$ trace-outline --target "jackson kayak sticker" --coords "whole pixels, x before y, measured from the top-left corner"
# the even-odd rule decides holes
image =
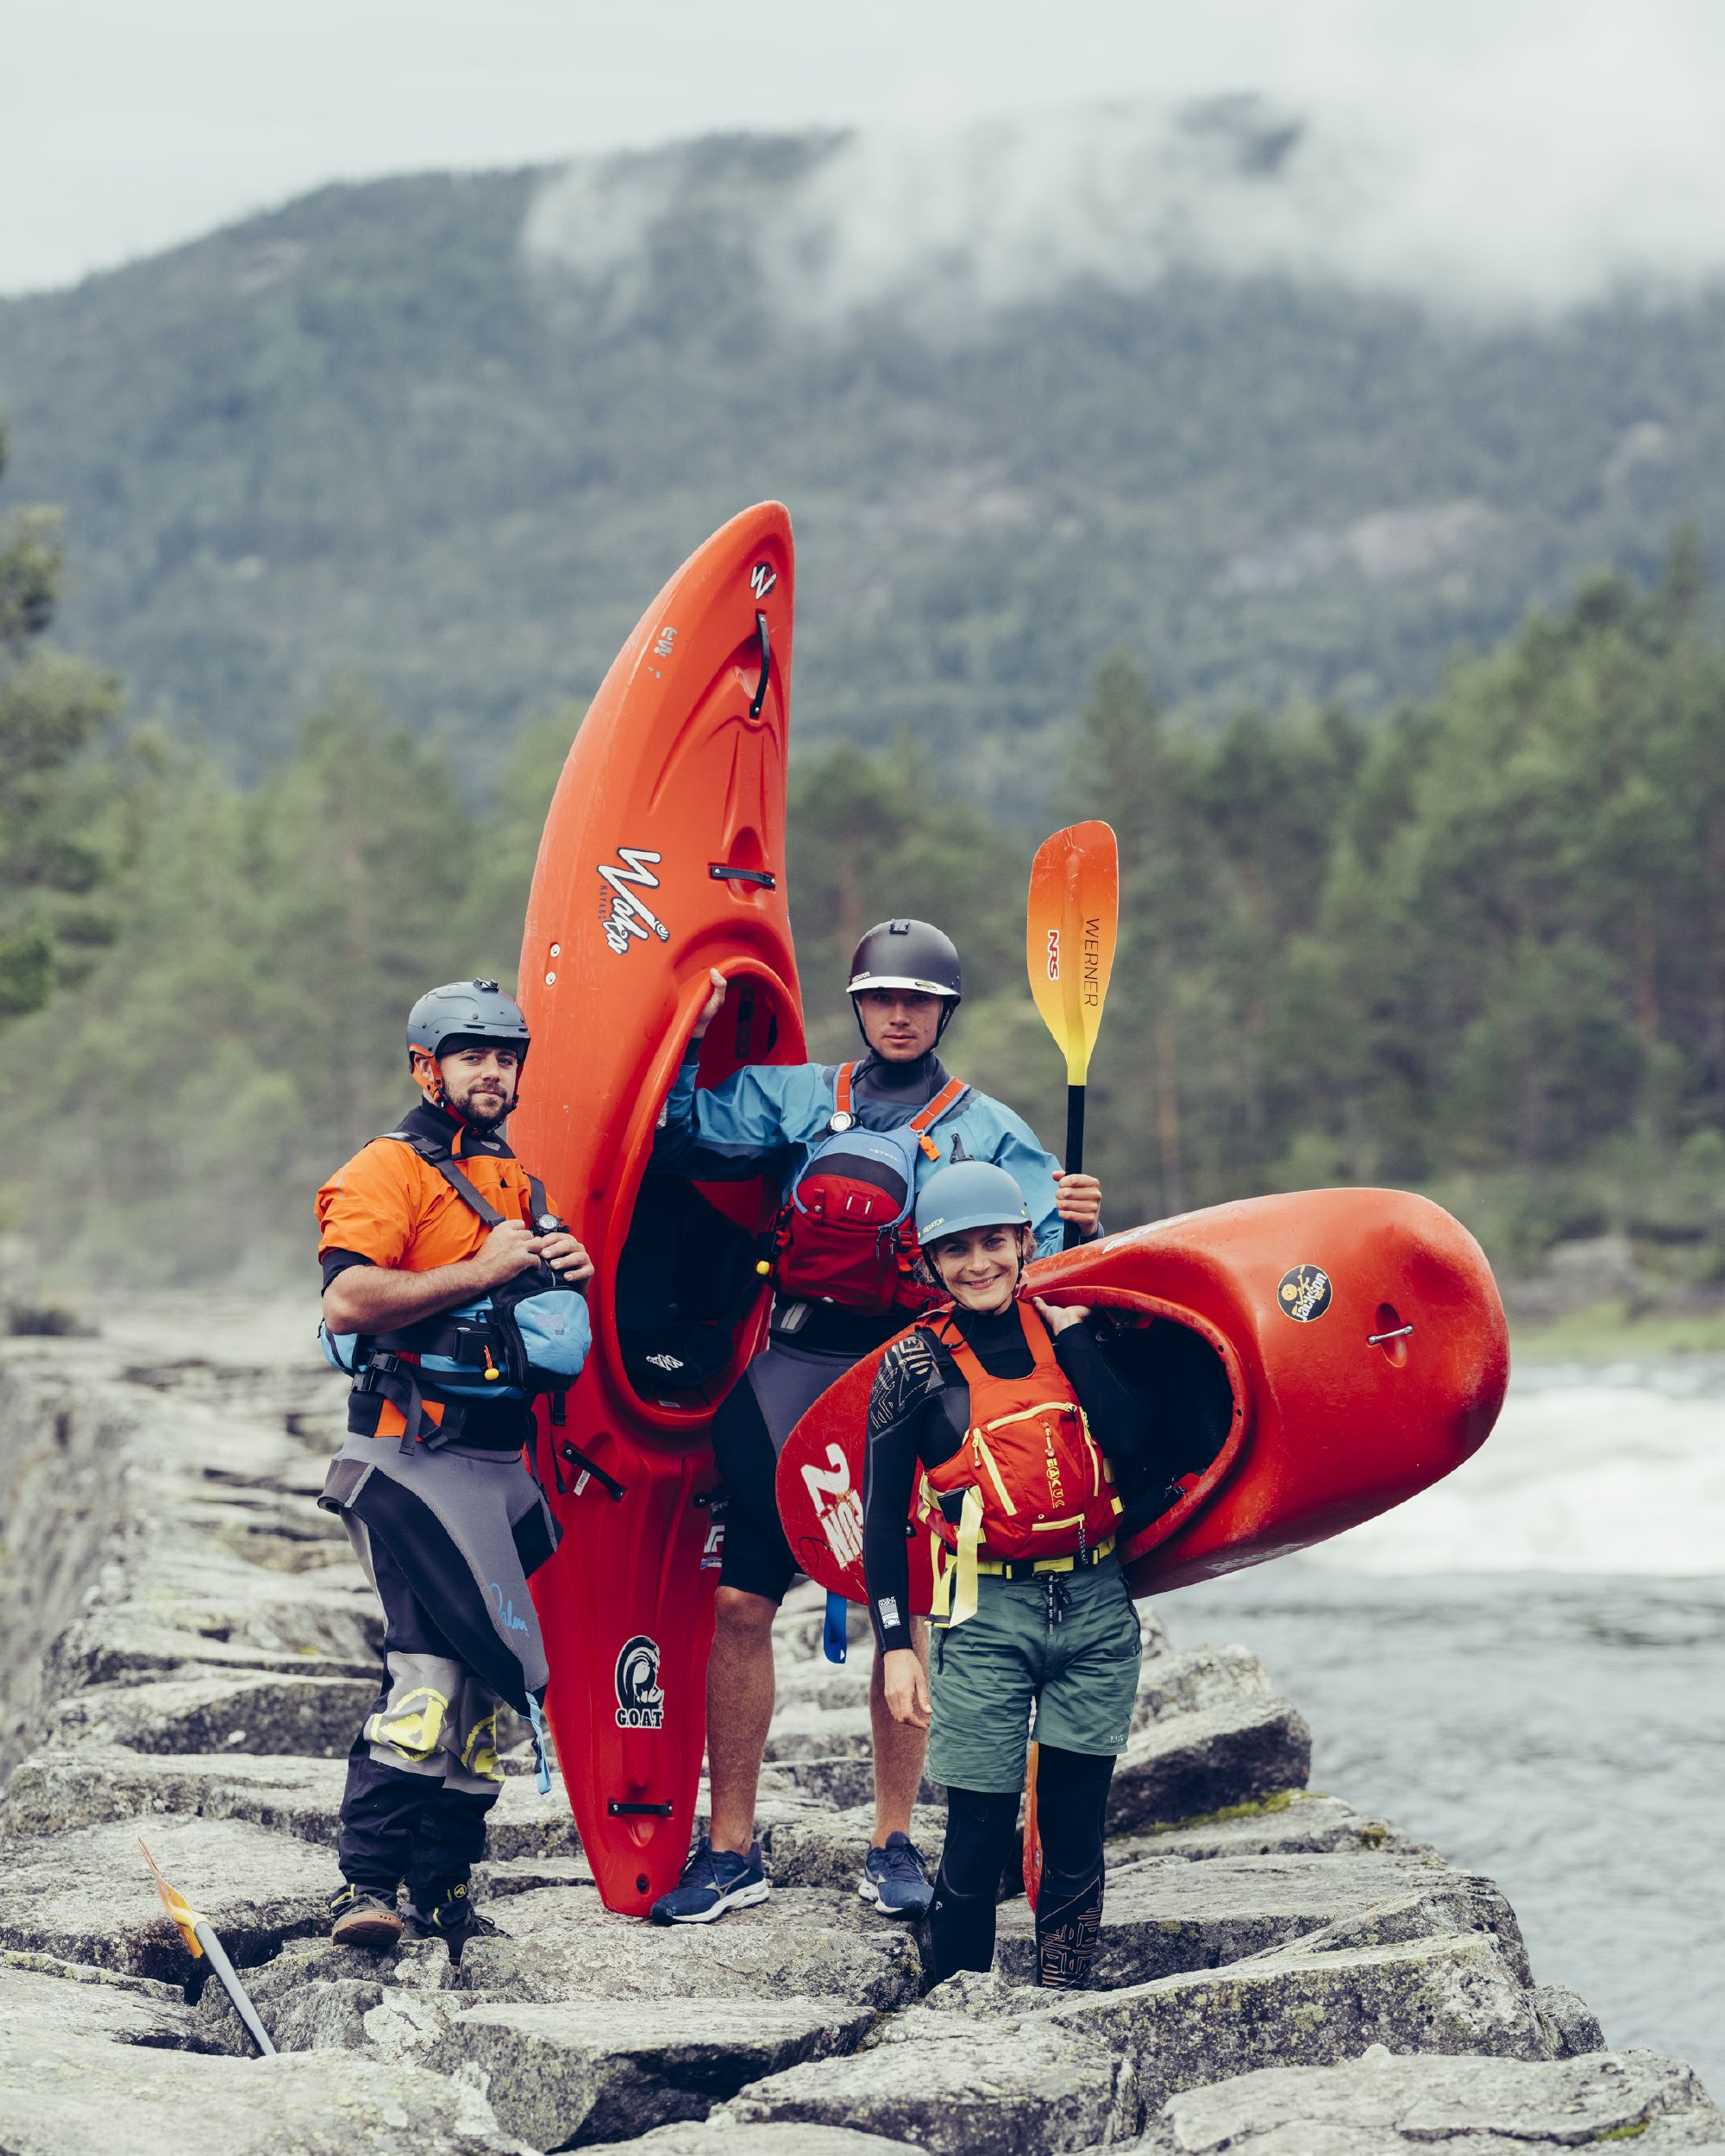
[[[638,894],[644,890],[657,890],[660,881],[654,869],[662,860],[661,852],[629,846],[618,847],[617,862],[600,864],[597,872],[601,883],[599,917],[606,943],[614,955],[625,955],[635,940],[645,940],[649,935],[662,942],[668,941],[668,930]]]
[[[1310,1322],[1322,1316],[1330,1305],[1333,1291],[1330,1278],[1320,1267],[1303,1263],[1289,1269],[1280,1280],[1278,1293],[1279,1304],[1285,1315],[1297,1322]]]
[[[648,1635],[635,1635],[620,1650],[615,1669],[616,1720],[618,1728],[656,1730],[662,1728],[664,1715],[664,1693],[658,1682],[661,1654],[659,1644]]]
[[[862,1548],[862,1510],[861,1498],[853,1483],[850,1465],[843,1445],[834,1440],[827,1447],[828,1467],[805,1465],[801,1470],[807,1495],[834,1560],[841,1566],[848,1566],[861,1557]]]

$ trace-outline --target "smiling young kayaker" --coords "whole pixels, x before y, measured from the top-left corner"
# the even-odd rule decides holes
[[[581,1291],[594,1269],[503,1137],[530,1043],[524,1015],[495,981],[472,981],[435,988],[415,1003],[406,1025],[410,1066],[424,1097],[394,1131],[361,1148],[317,1193],[326,1353],[354,1378],[347,1436],[318,1502],[340,1517],[384,1611],[382,1687],[350,1752],[336,1852],[344,1883],[331,1902],[333,1942],[380,1949],[400,1939],[399,1887],[408,1886],[407,1927],[459,1945],[478,1927],[467,1886],[502,1781],[496,1723],[504,1702],[539,1727],[548,1664],[527,1578],[556,1547],[552,1514],[523,1459],[535,1392],[564,1392],[580,1369],[591,1336]]]
[[[878,924],[856,946],[847,985],[868,1053],[852,1065],[748,1065],[712,1089],[695,1087],[697,1045],[724,1003],[724,984],[718,974],[667,1106],[652,1168],[705,1181],[767,1175],[785,1194],[775,1269],[775,1296],[768,1346],[726,1397],[713,1423],[713,1445],[729,1501],[706,1695],[712,1833],[693,1854],[679,1885],[654,1905],[656,1922],[704,1922],[765,1897],[769,1890],[755,1833],[755,1799],[775,1699],[772,1625],[798,1566],[779,1520],[774,1483],[777,1456],[800,1416],[839,1375],[907,1324],[932,1294],[916,1268],[913,1213],[918,1192],[939,1168],[957,1160],[1000,1163],[1027,1191],[1037,1249],[1057,1250],[1068,1220],[1088,1237],[1100,1221],[1101,1186],[1089,1175],[1066,1175],[1013,1111],[948,1075],[936,1049],[963,996],[959,952],[932,924],[902,918]],[[888,1914],[920,1915],[932,1896],[925,1867],[908,1833],[925,1749],[925,1732],[888,1712],[877,1657],[869,1687],[875,1748],[875,1821],[858,1891]]]
[[[947,1789],[948,1827],[928,1925],[933,1978],[992,1965],[998,1885],[1013,1840],[1033,1708],[1043,1871],[1036,1917],[1039,1984],[1065,1989],[1083,1984],[1095,1952],[1103,1900],[1103,1808],[1114,1764],[1129,1732],[1141,1656],[1140,1630],[1116,1550],[1116,1461],[1142,1480],[1164,1447],[1142,1396],[1112,1370],[1082,1306],[1058,1307],[1022,1294],[1023,1266],[1036,1253],[1026,1194],[1004,1169],[975,1162],[943,1169],[919,1193],[916,1219],[923,1262],[951,1302],[928,1314],[883,1357],[870,1394],[864,1497],[864,1568],[888,1709],[904,1727],[932,1731],[928,1770]],[[915,1494],[920,1518],[948,1548],[930,1670],[914,1648],[909,1621],[906,1521]]]

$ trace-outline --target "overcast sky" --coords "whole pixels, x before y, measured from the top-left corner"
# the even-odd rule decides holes
[[[1649,222],[1713,216],[1725,196],[1725,0],[636,0],[599,7],[587,0],[57,0],[0,13],[0,292],[47,287],[177,241],[327,181],[411,170],[517,164],[727,128],[787,129],[849,122],[913,128],[1102,98],[1252,89],[1304,104],[1360,109],[1440,148],[1482,129],[1505,165],[1504,186],[1572,187],[1576,219],[1647,194]]]

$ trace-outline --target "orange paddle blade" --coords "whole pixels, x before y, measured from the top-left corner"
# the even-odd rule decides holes
[[[195,1933],[199,1917],[179,1893],[167,1882],[146,1844],[139,1837],[139,1846],[155,1881],[158,1893],[165,1908],[179,1932],[187,1947],[194,1957],[201,1957],[204,1950]]]
[[[1116,835],[1107,823],[1089,820],[1057,831],[1041,844],[1032,865],[1027,915],[1027,967],[1032,995],[1042,1018],[1065,1057],[1069,1086],[1084,1084],[1111,975],[1118,931],[1119,869]]]

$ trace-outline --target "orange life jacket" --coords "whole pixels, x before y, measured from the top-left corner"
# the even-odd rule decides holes
[[[1084,1557],[1111,1537],[1122,1505],[1114,1490],[1112,1470],[1095,1440],[1070,1380],[1058,1363],[1048,1329],[1035,1308],[1021,1299],[1013,1303],[1034,1361],[1027,1376],[1007,1379],[990,1376],[961,1333],[950,1308],[924,1324],[950,1355],[969,1388],[969,1428],[952,1457],[922,1474],[921,1511],[938,1539],[957,1561],[942,1574],[946,1595],[957,1578],[950,1622],[959,1624],[975,1611],[978,1569],[982,1564]],[[961,1490],[963,1501],[957,1523],[948,1519],[938,1501]]]

